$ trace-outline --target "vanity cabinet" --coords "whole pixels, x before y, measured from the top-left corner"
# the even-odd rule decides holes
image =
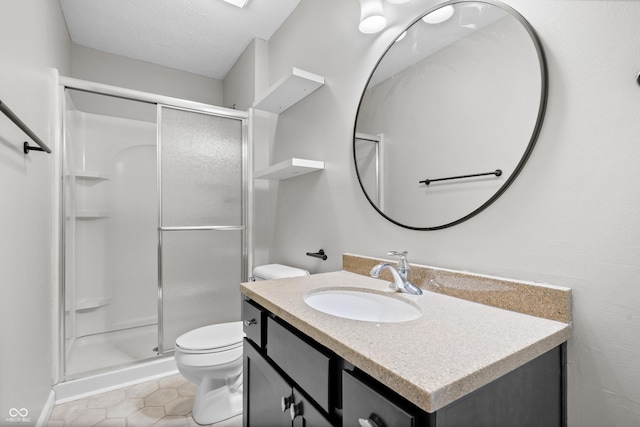
[[[334,371],[333,361],[336,355],[308,343],[288,328],[251,302],[244,299],[242,306],[244,328],[246,337],[243,344],[244,370],[244,426],[264,427],[279,426],[329,427],[336,425],[329,420],[329,413],[333,408],[330,386],[333,382],[329,376]]]
[[[428,413],[293,327],[251,300],[243,299],[242,308],[245,333],[244,350],[244,427],[304,426],[309,427],[469,427],[507,427],[534,426],[557,427],[566,426],[566,405],[565,344],[559,346],[477,390],[432,413]]]

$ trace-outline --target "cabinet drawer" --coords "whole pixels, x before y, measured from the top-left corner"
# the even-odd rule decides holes
[[[267,355],[301,387],[323,410],[330,412],[330,378],[333,356],[328,354],[308,343],[272,318],[267,318]]]
[[[367,421],[370,420],[369,425],[381,427],[411,427],[415,425],[415,419],[413,415],[407,412],[377,392],[347,371],[342,371],[343,419],[343,427],[359,427],[367,425]]]
[[[242,311],[243,329],[245,334],[248,339],[254,342],[257,346],[262,348],[264,343],[264,329],[266,314],[267,313],[250,300],[242,299]]]

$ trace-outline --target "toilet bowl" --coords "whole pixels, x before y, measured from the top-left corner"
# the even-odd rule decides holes
[[[197,386],[196,394],[192,411],[193,419],[200,424],[211,424],[238,415],[242,412],[242,341],[243,337],[242,322],[232,322],[212,325],[195,329],[184,334],[177,338],[175,348],[175,359],[179,372],[187,379]]]
[[[242,364],[242,348],[244,335],[242,321],[205,326],[188,332],[176,338],[175,349],[175,359],[179,372],[187,379],[197,386],[196,394],[192,411],[193,418],[199,424],[211,424],[242,414]],[[270,264],[256,267],[253,272],[253,280],[266,280],[309,275],[308,271],[278,264]]]

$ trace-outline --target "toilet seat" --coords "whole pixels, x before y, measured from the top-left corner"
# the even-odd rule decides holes
[[[224,352],[242,347],[242,341],[244,336],[242,322],[239,321],[226,323],[210,325],[195,329],[182,335],[177,338],[175,344],[177,349],[182,352],[191,354]]]

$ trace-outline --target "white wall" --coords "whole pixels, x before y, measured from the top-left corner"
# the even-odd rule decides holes
[[[173,97],[195,101],[213,105],[222,105],[223,99],[223,82],[219,80],[141,61],[88,48],[73,44],[72,49],[72,67],[71,76],[80,79]]]
[[[634,426],[640,424],[640,339],[640,190],[640,168],[636,167],[640,154],[640,88],[634,79],[640,70],[640,2],[613,1],[505,0],[528,19],[540,36],[549,62],[550,92],[546,119],[538,142],[529,161],[512,187],[493,205],[473,219],[452,228],[431,232],[405,230],[384,220],[369,205],[356,182],[351,145],[354,118],[361,93],[369,73],[383,49],[401,32],[398,26],[377,35],[362,35],[357,30],[359,15],[358,0],[304,0],[269,42],[270,80],[275,81],[293,66],[326,76],[326,85],[278,117],[273,162],[294,156],[326,161],[326,170],[278,183],[274,237],[271,244],[271,261],[304,267],[316,272],[341,269],[341,252],[383,257],[389,249],[408,250],[412,262],[573,287],[575,335],[569,343],[569,425],[574,426]],[[432,6],[435,1],[420,0],[388,9],[391,22],[407,23],[420,10]],[[329,254],[326,262],[304,256],[306,251],[322,248]]]
[[[254,39],[239,58],[224,79],[224,105],[235,105],[238,110],[247,110],[251,108],[255,100],[261,98],[269,88],[268,51],[268,42],[261,39]],[[249,258],[249,277],[254,266],[265,264],[269,262],[269,244],[274,217],[273,195],[277,189],[277,184],[267,180],[256,180],[251,183],[253,196],[249,202],[248,208],[252,213],[252,221],[249,225],[252,246]],[[251,109],[250,114],[250,140],[252,153],[250,157],[248,167],[253,171],[261,171],[269,166],[273,147],[278,115],[258,110]],[[255,210],[253,206],[257,206],[259,210]]]
[[[51,320],[52,290],[56,284],[55,260],[51,250],[57,228],[52,218],[55,214],[52,201],[55,183],[54,173],[55,155],[35,152],[25,156],[22,151],[22,142],[30,139],[4,116],[0,114],[0,194],[2,198],[0,212],[0,318],[0,423],[4,423],[11,408],[27,408],[31,421],[19,425],[35,425],[51,390],[53,372],[52,365],[53,346]],[[54,143],[54,86],[52,66],[64,73],[70,69],[70,43],[58,2],[47,0],[7,0],[0,2],[0,26],[4,35],[0,47],[0,97],[52,150],[58,150]]]
[[[260,96],[268,87],[268,44],[265,40],[259,39],[253,39],[225,77],[223,83],[224,105],[230,107],[245,111],[252,107],[254,100]]]

